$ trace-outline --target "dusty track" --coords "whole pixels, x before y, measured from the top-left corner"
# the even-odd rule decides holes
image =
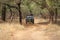
[[[40,20],[35,20],[35,24],[25,24],[25,23],[22,25],[15,23],[1,23],[0,26],[0,40],[60,40],[60,27],[58,25],[54,24],[49,24],[45,22],[43,23],[42,24]],[[40,22],[40,23],[39,24],[39,22]]]

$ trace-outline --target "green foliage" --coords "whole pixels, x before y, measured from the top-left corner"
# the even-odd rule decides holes
[[[48,10],[46,8],[42,9],[41,8],[41,7],[45,7],[46,6],[46,2],[47,4],[50,8],[52,8],[56,6],[55,4],[57,4],[57,2],[57,1],[53,0],[21,0],[21,9],[22,13],[29,13],[30,9],[31,10],[33,14],[39,14],[41,10],[42,11],[44,12],[42,13],[48,13]],[[17,4],[19,0],[0,0],[0,2],[6,3],[12,5],[16,5],[16,2]],[[58,4],[60,4],[60,2],[59,2],[60,0],[59,0],[58,0],[59,3]],[[1,11],[0,9],[0,14],[1,12]],[[1,6],[0,8],[1,9]]]

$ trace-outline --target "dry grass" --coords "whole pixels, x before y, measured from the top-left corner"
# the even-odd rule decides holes
[[[18,30],[23,30],[24,28],[24,26],[17,24],[11,23],[13,24],[7,23],[4,23],[0,24],[0,40],[11,40],[12,37],[10,36],[13,36],[13,33]]]
[[[60,26],[55,24],[45,24],[45,25],[43,24],[35,24],[31,25],[33,24],[28,25],[27,23],[27,25],[25,24],[21,25],[17,23],[1,23],[0,26],[0,40],[60,40]],[[39,20],[35,20],[36,22],[37,23],[38,21]]]

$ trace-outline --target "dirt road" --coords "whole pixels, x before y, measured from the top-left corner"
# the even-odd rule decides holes
[[[38,26],[35,28],[30,28],[26,30],[20,31],[15,32],[14,36],[13,37],[14,40],[60,40],[60,29],[58,28],[56,28],[56,26],[47,27],[46,25],[43,26],[42,24],[39,28]],[[45,26],[46,26],[46,27],[45,28]],[[51,29],[51,27],[52,27],[52,28]]]
[[[13,23],[1,23],[0,26],[0,40],[60,40],[60,26],[55,24],[45,24],[47,23],[43,24],[38,24],[40,23],[36,24],[38,22],[40,21],[36,20],[35,19],[36,23],[35,24],[28,24],[30,25],[26,24],[20,25],[21,24]]]

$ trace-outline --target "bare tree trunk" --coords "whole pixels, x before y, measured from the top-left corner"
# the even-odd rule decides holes
[[[19,21],[21,25],[22,23],[22,17],[21,8],[20,4],[21,6],[21,1],[19,4],[18,2],[18,6],[19,10],[18,8],[19,14]]]
[[[57,22],[57,18],[58,14],[57,11],[57,7],[55,10],[55,24]]]
[[[57,23],[57,19],[58,13],[58,8],[57,8],[59,3],[58,0],[55,0],[56,2],[55,14],[55,23]]]
[[[2,7],[2,19],[5,23],[6,19],[6,6],[4,4]]]
[[[54,21],[54,14],[53,10],[51,10],[49,9],[50,18],[49,18],[51,23],[55,22]]]

